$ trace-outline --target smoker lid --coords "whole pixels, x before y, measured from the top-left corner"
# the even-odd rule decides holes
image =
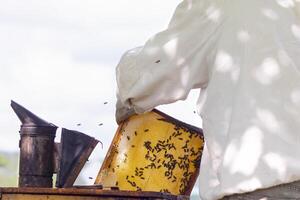
[[[55,125],[44,120],[37,116],[33,113],[25,108],[19,104],[12,100],[11,102],[11,106],[14,111],[22,123],[22,127],[49,127],[58,128]]]

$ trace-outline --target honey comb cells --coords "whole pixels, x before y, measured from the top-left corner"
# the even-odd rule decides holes
[[[156,110],[149,113],[132,117],[120,126],[116,134],[103,164],[96,180],[95,184],[102,184],[107,187],[116,186],[123,190],[138,191],[149,191],[166,192],[178,195],[180,194],[189,195],[196,180],[199,170],[204,141],[201,129],[191,126],[170,117],[159,111]]]

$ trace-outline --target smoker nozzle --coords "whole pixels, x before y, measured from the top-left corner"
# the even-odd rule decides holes
[[[22,126],[26,127],[26,126],[30,127],[34,126],[38,127],[43,126],[52,127],[56,127],[56,126],[42,119],[34,114],[30,111],[25,108],[19,104],[13,101],[11,101],[11,106],[14,111],[22,123]]]

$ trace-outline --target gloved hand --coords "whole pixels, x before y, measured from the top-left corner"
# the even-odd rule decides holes
[[[124,105],[119,101],[121,100],[118,100],[116,104],[116,111],[115,115],[116,121],[119,125],[120,124],[127,119],[135,114],[136,114],[133,108],[129,108]]]

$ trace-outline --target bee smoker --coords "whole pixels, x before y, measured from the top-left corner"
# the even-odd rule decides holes
[[[21,138],[19,142],[20,153],[19,168],[19,187],[35,187],[52,188],[53,184],[52,176],[56,172],[57,176],[56,186],[61,188],[72,187],[81,170],[99,141],[94,138],[79,132],[62,128],[61,143],[55,143],[54,139],[56,135],[56,131],[58,127],[40,118],[25,108],[13,101],[12,100],[11,105],[13,109],[22,123],[20,131],[20,136]]]
[[[56,133],[57,127],[54,125],[40,118],[31,112],[20,105],[13,101],[12,100],[11,105],[13,109],[22,123],[20,131],[20,136],[21,138],[19,142],[20,153],[19,170],[19,187],[39,187],[52,188],[53,182],[52,178],[54,170],[54,162],[53,158],[54,146],[54,140]]]

